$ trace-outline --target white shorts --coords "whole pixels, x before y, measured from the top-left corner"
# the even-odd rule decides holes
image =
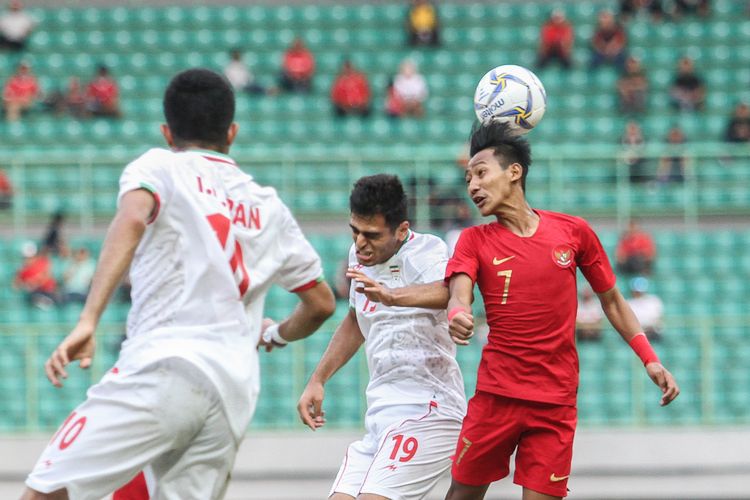
[[[223,497],[236,454],[238,445],[231,432],[217,392],[201,371],[188,362],[177,358],[170,358],[151,365],[137,373],[123,374],[114,369],[88,391],[87,398],[66,420],[53,437],[26,481],[26,486],[46,494],[66,487],[70,500],[98,500],[108,495],[132,479],[141,471],[145,471],[151,499],[214,499]]]
[[[352,443],[348,449],[329,496],[337,492],[356,497],[362,493],[377,494],[393,500],[416,500],[424,498],[443,475],[448,472],[461,428],[462,421],[453,416],[442,415],[434,402],[427,407],[420,405],[411,405],[386,408],[366,418],[367,433],[362,440]]]

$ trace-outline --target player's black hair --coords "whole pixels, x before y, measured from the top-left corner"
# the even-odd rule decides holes
[[[387,225],[394,231],[403,221],[407,220],[407,197],[400,179],[396,175],[380,174],[365,176],[355,182],[349,199],[351,213],[358,216],[371,217],[379,214],[383,216]]]
[[[186,143],[202,146],[214,146],[225,147],[227,143],[227,132],[234,118],[235,108],[235,97],[231,85],[222,75],[207,69],[194,68],[180,72],[172,78],[164,94],[163,107],[165,117],[174,141],[178,145]]]
[[[525,193],[526,178],[532,161],[530,144],[523,137],[513,134],[507,123],[495,122],[474,125],[470,141],[470,157],[485,149],[492,148],[495,156],[503,169],[514,163],[520,164],[522,168],[521,186]]]

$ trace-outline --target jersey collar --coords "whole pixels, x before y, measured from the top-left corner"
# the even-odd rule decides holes
[[[198,149],[190,149],[186,151],[198,154],[210,161],[221,163],[228,164],[238,167],[237,163],[229,156],[225,154],[210,150]]]

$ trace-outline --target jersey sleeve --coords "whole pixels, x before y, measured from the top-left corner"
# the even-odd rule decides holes
[[[124,195],[132,190],[145,189],[153,195],[156,205],[148,223],[154,222],[164,206],[170,198],[173,187],[166,169],[166,165],[169,159],[157,150],[152,150],[127,165],[120,178],[117,202],[118,208]]]
[[[451,277],[457,274],[467,274],[475,283],[477,278],[479,265],[478,257],[476,253],[478,247],[475,243],[474,232],[469,228],[462,231],[457,242],[453,255],[448,262],[445,273],[444,279],[447,284]]]
[[[602,293],[607,291],[614,287],[616,282],[616,278],[607,255],[603,248],[599,239],[594,231],[585,221],[581,220],[579,227],[579,250],[577,253],[577,264],[581,271],[596,293]]]
[[[298,293],[311,288],[323,280],[323,271],[320,257],[304,235],[297,222],[289,210],[283,203],[279,202],[282,213],[281,221],[282,227],[280,232],[279,247],[283,254],[281,267],[276,282],[285,289],[291,292]]]
[[[444,279],[449,256],[446,243],[437,237],[431,237],[427,243],[428,246],[423,254],[419,256],[419,262],[416,263],[415,268],[417,272],[416,279],[412,282],[416,284],[430,283]]]

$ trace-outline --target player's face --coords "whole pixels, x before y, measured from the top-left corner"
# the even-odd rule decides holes
[[[490,215],[499,212],[511,195],[514,180],[519,180],[522,172],[520,165],[514,163],[504,170],[492,149],[485,149],[473,156],[470,160],[465,171],[465,178],[469,195],[483,216]]]
[[[393,256],[399,249],[402,241],[406,237],[409,225],[407,221],[402,222],[396,230],[392,230],[387,224],[383,215],[377,214],[371,217],[367,217],[351,214],[350,225],[355,246],[358,263],[364,266],[371,266],[385,262]]]

